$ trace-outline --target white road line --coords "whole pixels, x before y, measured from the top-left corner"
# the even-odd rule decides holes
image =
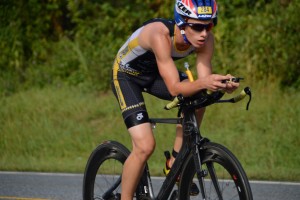
[[[51,199],[39,198],[30,198],[16,197],[1,196],[0,195],[0,200],[49,200]]]
[[[74,177],[83,177],[83,174],[69,173],[60,173],[42,172],[26,172],[8,171],[0,171],[0,175],[3,174],[7,174],[26,175],[31,175],[50,176],[57,176]],[[257,184],[261,184],[280,185],[293,185],[300,186],[300,182],[282,181],[266,181],[254,180],[250,180],[250,183]],[[151,179],[162,180],[164,180],[164,177],[151,177]]]

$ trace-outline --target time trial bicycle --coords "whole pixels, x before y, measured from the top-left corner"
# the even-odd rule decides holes
[[[207,138],[202,136],[199,129],[195,114],[195,110],[200,108],[209,106],[215,103],[224,103],[229,102],[234,103],[239,101],[248,95],[249,99],[247,106],[247,110],[251,99],[251,91],[249,87],[245,87],[239,95],[233,98],[222,100],[224,92],[220,91],[215,92],[201,91],[197,94],[191,97],[185,97],[179,96],[164,108],[169,109],[175,107],[179,107],[178,118],[151,118],[150,121],[154,127],[155,123],[181,124],[183,128],[183,142],[182,147],[178,154],[157,195],[154,194],[151,178],[148,166],[147,164],[141,179],[136,190],[134,199],[139,200],[190,200],[195,199],[210,200],[214,199],[223,200],[251,200],[253,199],[250,185],[246,174],[241,164],[231,151],[222,145],[212,142]],[[105,141],[96,148],[89,157],[84,174],[83,187],[83,200],[115,200],[120,199],[121,193],[121,180],[123,164],[131,152],[123,145],[116,141]],[[196,196],[190,196],[191,184],[194,181],[200,189],[200,193]],[[229,81],[239,82],[240,78],[236,78]]]

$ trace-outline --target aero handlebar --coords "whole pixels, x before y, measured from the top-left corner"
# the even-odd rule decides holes
[[[249,87],[245,87],[240,93],[240,94],[230,99],[221,100],[223,99],[215,100],[214,104],[215,103],[236,103],[244,99],[247,95],[249,96],[249,100],[247,104],[246,109],[247,111],[249,108],[249,107],[251,100],[252,97],[250,88]],[[174,98],[174,100],[166,105],[165,106],[164,108],[167,110],[169,110],[176,107],[180,106],[180,103],[184,101],[185,98],[181,96],[178,96]],[[215,93],[217,92],[209,92],[209,95],[207,92],[207,99]]]
[[[241,91],[239,95],[230,99],[222,100],[218,99],[214,99],[213,95],[214,96],[222,97],[222,95],[215,95],[213,94],[220,93],[224,93],[224,91],[220,91],[214,92],[207,90],[205,92],[201,91],[199,92],[200,96],[202,102],[206,102],[208,101],[211,103],[207,104],[203,104],[205,105],[209,105],[215,103],[235,103],[240,101],[246,97],[247,95],[249,96],[249,100],[246,107],[246,110],[248,110],[252,98],[251,91],[249,87],[246,87]],[[165,108],[167,110],[180,106],[181,103],[184,102],[185,98],[180,95],[176,97],[175,96],[174,100],[166,105]],[[194,81],[191,71],[190,72],[188,63],[185,63],[184,65],[186,69],[186,73],[188,76],[189,81],[192,82]],[[223,83],[232,82],[239,82],[245,78],[238,77],[234,77],[234,78],[224,80],[220,81]]]

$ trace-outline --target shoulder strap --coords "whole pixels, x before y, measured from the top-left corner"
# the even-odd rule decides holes
[[[151,23],[156,22],[162,22],[169,30],[171,38],[173,35],[174,37],[174,29],[175,21],[170,19],[158,18],[155,18],[151,19],[143,23],[143,27],[144,26]]]

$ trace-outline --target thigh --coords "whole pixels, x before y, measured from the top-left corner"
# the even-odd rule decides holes
[[[157,77],[150,86],[144,89],[145,91],[146,92],[155,96],[161,99],[166,100],[172,100],[173,98],[169,92],[165,83],[161,76],[157,76]],[[182,81],[188,78],[186,74],[180,71],[179,72],[180,81]]]
[[[144,100],[142,93],[142,87],[140,87],[137,83],[130,79],[129,75],[126,74],[122,72],[117,72],[117,76],[113,78],[112,83],[112,89],[119,103],[120,109],[121,109],[123,118],[126,125],[128,129],[134,126],[144,123],[149,122],[149,119]]]

